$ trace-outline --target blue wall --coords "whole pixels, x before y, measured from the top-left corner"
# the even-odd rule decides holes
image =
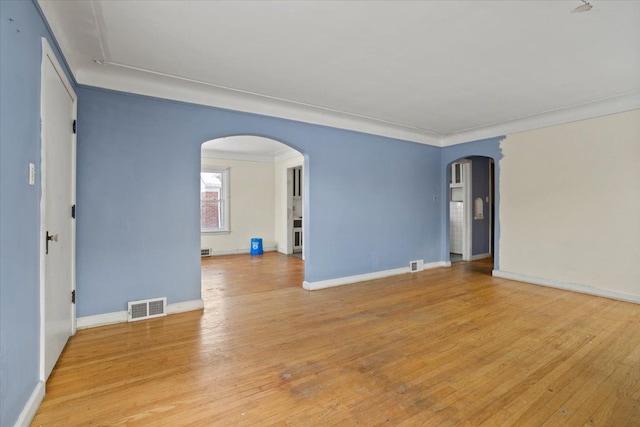
[[[452,162],[462,159],[476,156],[492,158],[495,163],[495,210],[494,214],[495,218],[495,231],[494,229],[495,247],[493,248],[494,258],[494,269],[498,269],[499,265],[499,242],[500,234],[499,211],[500,194],[499,193],[499,160],[502,159],[502,152],[500,146],[500,142],[506,137],[500,136],[456,145],[443,148],[441,152],[441,173],[443,177],[446,177],[441,188],[441,199],[445,202],[441,206],[442,211],[441,220],[441,230],[446,238],[442,238],[440,242],[441,255],[442,259],[449,259],[449,203],[447,203],[449,190],[448,186],[450,174],[450,166]],[[485,203],[485,217],[489,216],[488,215],[487,207]],[[489,251],[477,252],[474,247],[473,253],[484,253]],[[475,176],[474,172],[475,163],[472,168],[472,174]],[[476,238],[474,232],[474,244]]]
[[[407,266],[410,260],[423,259],[427,262],[440,261],[440,202],[434,199],[442,185],[440,170],[440,149],[372,135],[281,119],[91,88],[79,88],[78,133],[77,312],[78,317],[125,310],[127,301],[166,295],[170,304],[200,298],[199,168],[201,143],[207,140],[231,135],[246,134],[269,137],[294,147],[305,155],[307,221],[305,225],[305,280],[311,282]]]
[[[479,157],[475,156],[470,158],[472,165],[472,209],[474,209],[474,202],[477,197],[482,199],[484,207],[484,218],[480,219],[472,218],[472,255],[477,255],[489,253],[490,247],[490,225],[491,221],[490,212],[490,204],[486,202],[486,197],[490,195],[490,159],[486,157]]]
[[[0,329],[0,425],[9,426],[14,424],[39,380],[40,301],[39,297],[40,205],[39,166],[40,162],[40,91],[41,37],[46,37],[60,60],[60,54],[35,4],[29,1],[4,1],[0,2],[0,204]],[[35,186],[28,186],[28,163],[35,163],[38,172]]]

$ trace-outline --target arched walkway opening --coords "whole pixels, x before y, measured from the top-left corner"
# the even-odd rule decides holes
[[[446,203],[447,231],[449,258],[452,263],[462,261],[471,261],[493,257],[495,249],[495,164],[493,158],[482,156],[470,156],[457,159],[447,164],[445,181],[447,198]]]
[[[222,286],[223,275],[231,276],[246,275],[248,268],[275,263],[281,268],[289,266],[302,274],[291,274],[291,282],[285,286],[301,286],[304,274],[303,251],[304,240],[302,223],[305,219],[304,191],[306,187],[303,174],[304,160],[302,153],[274,139],[251,135],[234,135],[205,141],[201,147],[200,192],[200,216],[203,298],[217,284]],[[216,269],[216,260],[225,259],[225,269]],[[258,286],[284,286],[284,283],[270,283],[266,281]],[[282,255],[297,256],[296,260],[285,261]],[[242,286],[251,286],[250,282]]]

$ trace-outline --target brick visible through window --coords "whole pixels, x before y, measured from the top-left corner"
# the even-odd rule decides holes
[[[214,231],[223,231],[227,229],[225,222],[225,196],[224,192],[226,188],[225,181],[227,178],[227,174],[225,170],[217,171],[211,171],[203,170],[201,173],[201,186],[200,190],[201,198],[201,232]]]

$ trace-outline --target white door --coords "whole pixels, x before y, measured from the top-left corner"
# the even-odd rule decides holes
[[[68,339],[75,331],[74,321],[75,311],[72,303],[75,275],[75,227],[72,211],[75,195],[75,140],[73,130],[76,96],[60,68],[47,43],[43,39],[43,51],[41,97],[42,141],[41,176],[42,196],[41,204],[42,226],[41,298],[42,348],[43,381],[48,378]]]

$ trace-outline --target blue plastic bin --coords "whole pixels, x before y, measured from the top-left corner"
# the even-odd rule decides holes
[[[262,238],[252,238],[251,241],[251,245],[250,254],[253,255],[262,255],[263,251]]]

